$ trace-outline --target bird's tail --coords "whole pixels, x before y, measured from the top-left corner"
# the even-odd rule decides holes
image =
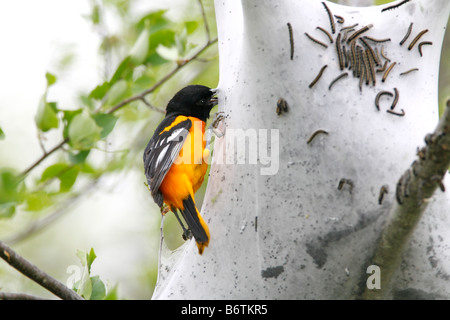
[[[187,199],[183,200],[184,210],[181,210],[183,216],[186,222],[194,237],[198,247],[199,255],[203,253],[204,248],[208,246],[210,236],[208,227],[206,223],[201,216],[199,212],[191,195]]]

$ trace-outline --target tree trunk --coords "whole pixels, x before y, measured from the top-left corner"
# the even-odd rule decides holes
[[[405,246],[397,251],[389,281],[383,281],[383,269],[372,261],[382,233],[391,218],[390,211],[397,207],[396,186],[401,176],[417,157],[416,152],[427,133],[432,132],[438,123],[437,86],[440,50],[450,9],[449,0],[416,0],[388,10],[383,9],[402,2],[376,7],[349,7],[312,0],[295,1],[257,0],[215,1],[218,28],[220,63],[219,107],[226,117],[220,128],[226,131],[223,137],[215,139],[214,154],[208,185],[201,213],[209,225],[212,240],[202,255],[198,255],[194,240],[190,241],[172,254],[164,247],[158,282],[153,299],[358,299],[367,290],[383,290],[382,298],[450,298],[450,229],[448,193],[437,192],[432,198]],[[351,54],[342,53],[343,68],[340,67],[337,40],[351,52],[352,35],[359,46],[367,52],[360,58],[370,66],[370,51],[361,39],[377,50],[381,68],[384,61],[380,51],[395,64],[383,82],[384,71],[361,83]],[[359,23],[343,42],[345,27]],[[428,29],[410,50],[411,42],[423,29]],[[379,110],[375,105],[375,98],[382,90],[391,93],[379,97]],[[412,22],[413,28],[406,42],[399,46]],[[348,75],[338,80],[329,88],[332,81],[345,71]],[[384,42],[375,42],[363,36],[391,40]],[[283,111],[279,98],[286,100],[288,109]],[[325,44],[327,48],[309,39],[305,33]],[[325,65],[322,75],[314,85],[310,85]],[[396,94],[399,98],[394,110],[390,110]],[[329,16],[325,7],[329,8],[334,24],[335,34]],[[333,44],[328,37],[318,26],[329,31]],[[423,40],[433,44],[421,44],[422,57],[418,49]],[[381,190],[387,191],[380,200]]]

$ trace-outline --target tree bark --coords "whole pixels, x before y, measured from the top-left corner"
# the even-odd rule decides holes
[[[416,0],[388,10],[382,9],[402,2],[376,7],[350,7],[310,0],[300,1],[215,1],[218,28],[220,63],[219,107],[226,117],[221,129],[226,130],[223,138],[216,138],[208,185],[201,213],[210,227],[211,243],[201,256],[196,253],[195,244],[192,240],[172,254],[164,248],[158,282],[153,299],[358,299],[366,289],[375,263],[372,259],[378,247],[381,235],[392,219],[389,213],[398,203],[395,190],[400,178],[417,157],[417,150],[427,133],[432,132],[438,122],[437,85],[440,50],[450,8],[447,0]],[[383,286],[384,298],[450,298],[450,243],[448,210],[450,198],[446,192],[433,195],[406,245],[394,255],[399,263]],[[345,32],[340,30],[355,23],[359,24],[348,37],[371,25],[359,35],[391,40],[374,45],[380,55],[382,44],[384,53],[395,64],[383,81],[381,72],[366,85],[346,67],[342,70],[336,42],[338,35],[344,37]],[[423,57],[419,55],[418,42],[408,51],[411,41],[424,29],[429,29],[419,41],[432,41],[432,45],[421,46]],[[389,109],[395,98],[381,97],[377,109],[374,98],[384,89],[400,97],[394,110]],[[412,21],[413,28],[407,43],[399,45]],[[326,64],[320,79],[311,87],[314,78]],[[305,32],[324,43],[327,48],[309,39]],[[318,25],[329,32],[333,43],[319,30]],[[344,72],[349,74],[332,85],[332,81]],[[387,191],[380,202],[380,191],[383,186]],[[288,110],[279,109],[282,101],[286,101]],[[400,75],[413,67],[420,70]],[[334,15],[344,18],[342,25]],[[379,275],[383,279],[383,265]]]

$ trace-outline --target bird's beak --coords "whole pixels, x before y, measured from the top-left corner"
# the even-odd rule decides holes
[[[210,100],[210,102],[212,106],[213,107],[218,104],[218,99],[216,93],[217,95],[217,89],[210,89],[210,90],[213,94]]]

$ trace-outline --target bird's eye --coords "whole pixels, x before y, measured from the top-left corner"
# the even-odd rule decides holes
[[[204,98],[199,101],[201,105],[202,104],[205,104],[206,103],[206,99]]]

